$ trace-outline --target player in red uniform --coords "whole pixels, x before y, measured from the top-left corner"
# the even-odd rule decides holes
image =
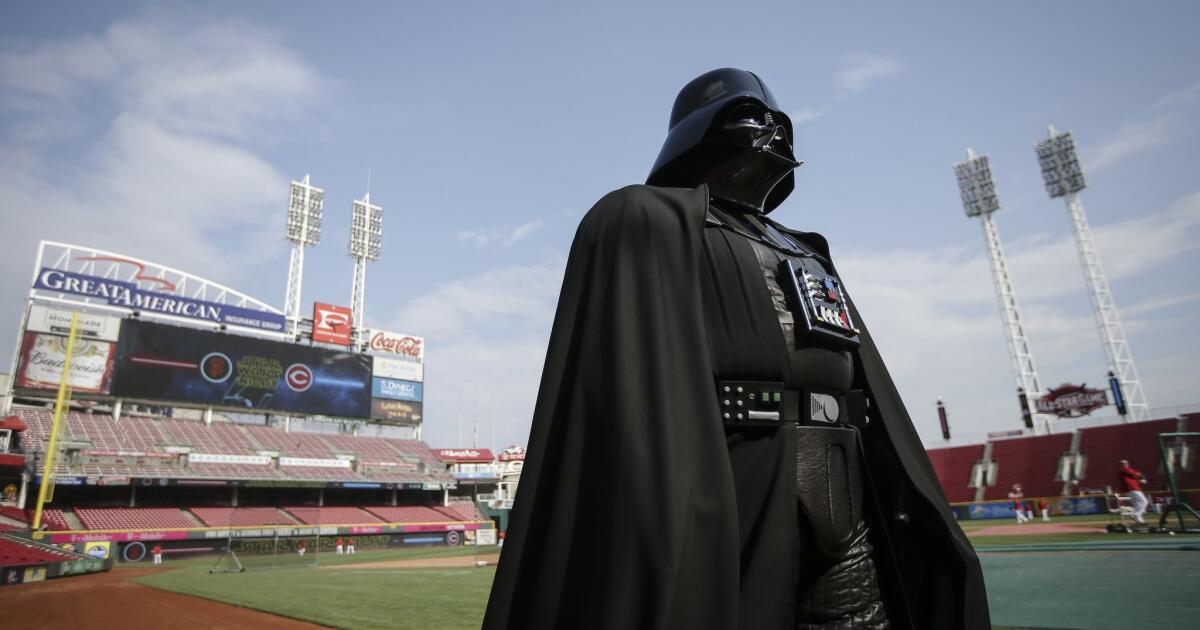
[[[351,537],[347,539],[347,553],[351,555],[355,555],[355,544],[354,539],[355,538]]]
[[[335,548],[336,554],[341,555],[343,554],[343,538],[339,537],[335,539]]]
[[[1121,467],[1119,472],[1121,479],[1122,485],[1130,497],[1135,521],[1140,524],[1144,524],[1143,515],[1146,509],[1148,501],[1142,489],[1142,484],[1146,482],[1144,475],[1139,471],[1130,466],[1128,460],[1120,460]]]
[[[162,564],[162,548],[160,544],[156,544],[152,549],[153,559],[153,564]]]

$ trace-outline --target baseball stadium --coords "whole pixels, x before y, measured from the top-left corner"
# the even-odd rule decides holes
[[[1191,6],[1177,10],[1055,3],[971,7],[821,7],[807,3],[637,3],[624,13],[588,6],[353,4],[175,3],[8,3],[0,29],[0,330],[12,355],[0,372],[0,628],[457,630],[798,628],[1102,630],[1200,628],[1200,397],[1196,377],[1200,195],[1195,189],[1200,87],[1184,59],[1197,56]],[[388,224],[400,237],[382,266],[383,203],[402,206]],[[1006,254],[996,227],[1004,190],[1014,247]],[[318,251],[323,229],[349,241]],[[368,268],[381,296],[365,309]],[[479,417],[491,420],[491,440],[480,438]]]
[[[160,627],[165,619],[220,627],[475,628],[480,623],[525,454],[523,449],[435,449],[421,440],[422,337],[353,327],[336,306],[316,304],[312,316],[291,319],[251,298],[187,273],[126,255],[54,242],[41,243],[0,429],[2,606],[24,616],[25,627],[59,627],[77,619],[123,619],[123,628]],[[1054,433],[1010,432],[982,442],[928,449],[947,501],[983,559],[994,620],[1015,627],[1134,627],[1095,604],[1100,594],[1138,592],[1135,619],[1168,627],[1196,616],[1196,608],[1181,606],[1180,588],[1196,593],[1192,553],[1200,544],[1193,506],[1200,501],[1200,473],[1194,463],[1200,412],[1183,412],[1139,422],[1062,420]],[[1139,471],[1152,508],[1138,521],[1120,488],[1118,459]],[[1125,568],[1119,577],[1104,569],[1115,557]]]

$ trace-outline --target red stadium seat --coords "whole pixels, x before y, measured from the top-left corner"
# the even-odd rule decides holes
[[[939,481],[949,502],[965,502],[973,500],[975,495],[975,489],[970,486],[972,466],[982,459],[983,451],[983,445],[969,445],[964,446],[940,448],[927,451],[929,457]]]

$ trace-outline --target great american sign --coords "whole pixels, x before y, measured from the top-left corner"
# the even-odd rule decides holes
[[[268,312],[139,288],[135,283],[47,267],[42,267],[35,278],[34,289],[49,291],[103,300],[109,305],[121,307],[134,311],[146,311],[224,324],[275,332],[283,331],[286,321],[282,314]]]

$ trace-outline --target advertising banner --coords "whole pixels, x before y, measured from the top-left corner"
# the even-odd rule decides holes
[[[37,332],[26,332],[23,338],[15,383],[17,388],[57,389],[66,359],[67,337]],[[113,376],[115,355],[113,342],[76,338],[68,381],[68,385],[77,393],[108,394]]]
[[[375,377],[418,382],[422,382],[424,374],[422,362],[410,361],[374,356],[372,360],[373,366],[371,374]]]
[[[423,362],[424,354],[424,338],[416,336],[388,331],[382,331],[376,330],[371,333],[369,344],[369,349],[375,353],[393,358],[414,362]]]
[[[26,331],[40,332],[65,336],[69,334],[73,311],[69,310],[49,307],[34,303],[30,308]],[[121,318],[91,313],[79,312],[77,322],[77,338],[87,338],[113,342],[118,340]]]
[[[312,335],[313,341],[347,346],[351,345],[351,332],[352,314],[349,308],[322,303],[314,303]]]
[[[285,315],[212,302],[169,293],[141,289],[134,283],[45,267],[39,271],[34,283],[34,289],[106,300],[107,304],[134,310],[147,311],[212,322],[278,332],[283,330],[285,325]],[[168,283],[166,288],[174,288]]]
[[[371,402],[371,418],[382,423],[401,424],[420,424],[422,417],[422,402],[411,402],[373,398]]]
[[[371,417],[370,358],[364,355],[128,319],[123,322],[112,392],[116,396],[138,399],[172,401],[246,410],[253,409],[360,418]]]
[[[492,452],[488,449],[466,448],[455,448],[453,449],[433,449],[432,452],[441,460],[446,461],[468,463],[490,463],[493,459]]]
[[[419,382],[397,380],[382,378],[372,378],[372,397],[414,402],[421,402],[423,398],[423,384]]]

